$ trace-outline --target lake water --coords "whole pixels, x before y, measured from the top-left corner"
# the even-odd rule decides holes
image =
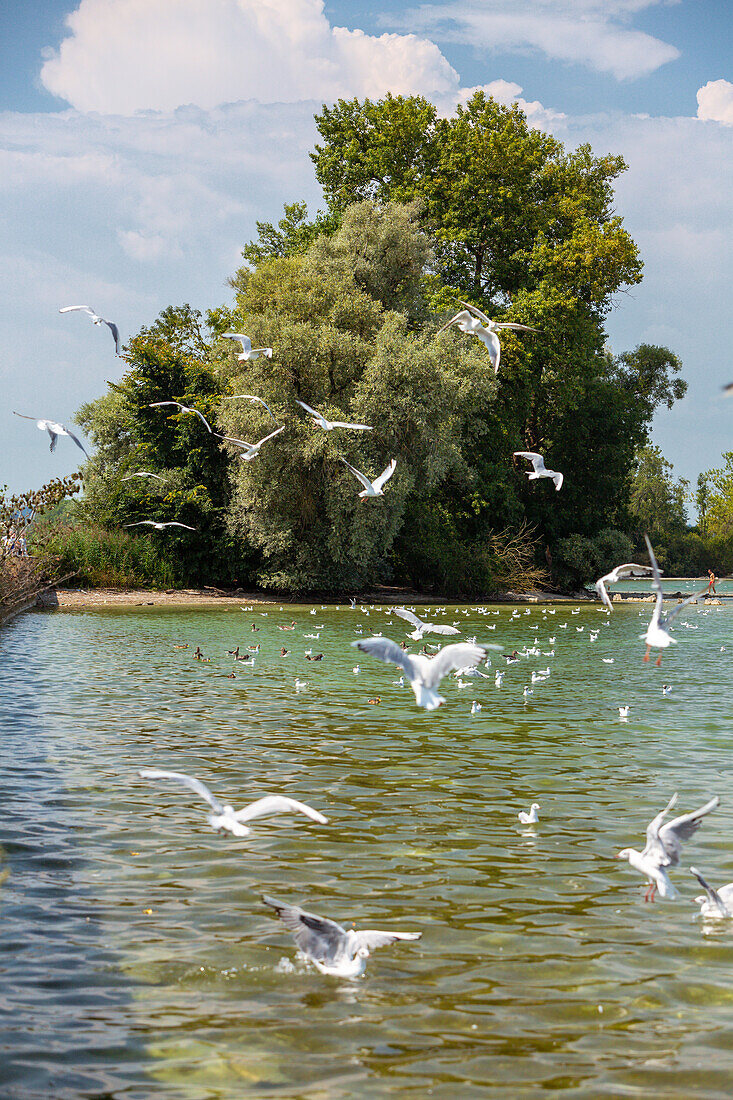
[[[348,647],[360,628],[403,638],[406,625],[383,612],[300,606],[258,612],[149,609],[33,613],[0,632],[2,818],[0,825],[0,1096],[14,1100],[286,1097],[291,1100],[391,1097],[724,1097],[733,1091],[733,928],[696,919],[694,863],[718,886],[733,879],[732,699],[733,605],[684,610],[660,670],[641,661],[648,605],[621,605],[608,617],[593,606],[498,610],[498,615],[451,607],[437,620],[510,650],[537,643],[543,654],[509,665],[492,653],[493,668],[507,668],[501,689],[491,680],[443,681],[446,704],[432,715],[416,709],[412,692],[395,684],[400,672]],[[259,901],[262,891],[355,926],[423,931],[422,940],[377,950],[359,981],[324,976],[299,959],[289,933]],[[676,790],[682,813],[719,794],[722,804],[690,842],[674,875],[679,901],[644,904],[644,879],[612,855],[624,846],[642,847],[646,825]],[[191,772],[236,806],[276,790],[308,802],[331,818],[328,827],[288,815],[258,820],[244,840],[210,831],[206,806],[182,787],[138,778],[145,765]],[[227,649],[261,643],[254,669],[232,664]],[[536,799],[542,807],[538,826],[520,827],[516,814]],[[531,672],[549,666],[552,675],[523,698]],[[325,655],[321,663],[304,660],[308,646]],[[211,663],[192,659],[198,643]]]

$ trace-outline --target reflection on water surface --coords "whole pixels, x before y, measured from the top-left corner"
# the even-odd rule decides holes
[[[226,1098],[273,1095],[291,1098],[531,1096],[556,1091],[571,1096],[728,1096],[733,1072],[732,930],[695,921],[697,885],[686,869],[692,862],[718,885],[733,880],[730,754],[733,606],[686,610],[661,670],[641,664],[646,605],[619,606],[609,619],[590,606],[487,615],[451,608],[441,622],[457,622],[464,634],[513,649],[536,645],[541,654],[510,665],[494,653],[492,666],[506,670],[501,689],[491,680],[443,681],[447,704],[434,714],[419,711],[396,670],[348,648],[359,626],[402,638],[406,627],[379,611],[301,607],[249,612],[144,609],[27,615],[2,631],[2,795],[0,882],[0,1077],[4,1096]],[[355,926],[422,929],[423,939],[376,951],[358,982],[323,977],[298,959],[291,937],[258,900],[262,891]],[[642,847],[645,825],[676,789],[684,811],[719,793],[722,805],[690,843],[674,876],[680,901],[645,906],[641,876],[611,858],[622,846]],[[135,773],[146,765],[191,772],[236,806],[270,791],[284,791],[326,813],[329,827],[289,816],[261,819],[244,840],[209,830],[204,803],[173,785],[147,783]],[[253,669],[233,664],[226,650],[261,643]],[[521,827],[515,815],[537,800],[540,823]],[[532,672],[549,666],[552,674],[523,699]],[[325,655],[319,663],[304,660],[308,646]],[[630,705],[629,721],[619,722],[618,706]],[[192,659],[197,643],[211,662]]]

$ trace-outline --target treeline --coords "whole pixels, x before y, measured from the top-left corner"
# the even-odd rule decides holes
[[[243,249],[244,265],[232,276],[233,302],[202,315],[186,306],[169,309],[129,342],[124,377],[76,417],[97,448],[85,471],[85,495],[57,545],[63,554],[73,530],[77,565],[96,554],[101,539],[114,540],[118,561],[130,544],[155,548],[152,583],[257,585],[286,593],[349,592],[377,582],[406,584],[445,595],[476,596],[540,581],[574,588],[633,553],[645,523],[642,469],[654,412],[685,394],[678,358],[668,349],[644,345],[616,357],[607,349],[604,325],[615,295],[642,279],[639,252],[613,210],[613,182],[626,167],[619,156],[594,156],[587,145],[569,153],[554,137],[529,127],[522,111],[478,94],[446,120],[422,97],[340,102],[316,117],[322,140],[311,156],[328,207],[310,220],[304,203],[288,205],[280,224],[258,223],[258,239]],[[466,300],[496,320],[520,322],[538,333],[501,331],[501,367],[495,376],[483,343],[453,328],[438,332]],[[363,502],[342,457],[373,478],[395,457],[398,466],[381,499]],[[517,450],[537,451],[566,478],[560,493],[547,481],[529,482]],[[301,414],[296,397],[333,419],[372,424],[372,432],[322,431]],[[250,462],[215,433],[253,443],[275,429],[275,421],[287,427]],[[181,530],[126,535],[122,525],[146,519],[183,521],[197,532]],[[242,362],[228,331],[244,333],[274,354]],[[149,405],[173,398],[202,412],[213,432],[192,414]],[[140,469],[157,473],[164,481],[126,476]],[[673,554],[671,537],[661,552]]]

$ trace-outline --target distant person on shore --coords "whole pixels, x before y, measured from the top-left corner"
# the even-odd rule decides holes
[[[708,586],[707,595],[717,595],[715,586],[717,578],[712,570],[708,569],[709,582]]]

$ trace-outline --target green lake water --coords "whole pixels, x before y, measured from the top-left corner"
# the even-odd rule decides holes
[[[407,626],[378,608],[294,607],[192,611],[154,608],[28,614],[0,632],[0,790],[0,1095],[5,1099],[226,1100],[251,1096],[311,1100],[384,1097],[725,1097],[733,1092],[733,927],[696,918],[694,864],[717,885],[733,880],[733,604],[683,611],[661,668],[641,663],[648,605],[624,605],[607,617],[594,606],[545,608],[450,608],[437,620],[508,651],[536,644],[542,653],[507,666],[501,654],[490,654],[505,680],[442,681],[446,704],[433,714],[416,709],[411,690],[396,685],[400,672],[348,647],[361,629],[403,639]],[[262,891],[350,925],[423,931],[422,940],[375,951],[358,981],[323,976],[300,958],[288,932],[259,901]],[[673,876],[680,900],[645,905],[643,878],[613,855],[624,846],[643,847],[645,826],[676,790],[682,813],[719,794],[721,805],[687,846]],[[177,785],[142,781],[136,771],[147,766],[190,772],[237,807],[267,792],[283,791],[328,815],[328,827],[289,814],[258,820],[246,839],[211,832],[205,804]],[[233,664],[226,650],[260,643],[253,669]],[[524,828],[516,818],[534,799],[542,805],[539,825]],[[551,675],[523,699],[532,671],[550,666]],[[193,660],[197,643],[211,662]],[[325,658],[308,663],[306,647]]]

